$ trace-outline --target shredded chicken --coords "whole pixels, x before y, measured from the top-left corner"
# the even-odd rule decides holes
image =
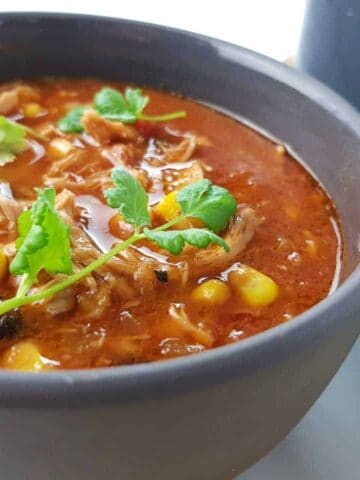
[[[119,253],[119,255],[106,264],[100,271],[102,276],[104,272],[123,278],[123,284],[119,296],[123,295],[127,299],[132,297],[134,289],[143,293],[152,291],[158,284],[154,271],[167,271],[168,281],[184,286],[192,274],[207,274],[215,271],[226,269],[246,246],[251,239],[261,221],[252,208],[248,207],[239,207],[238,213],[232,222],[224,238],[230,248],[229,254],[217,246],[212,246],[205,250],[199,250],[193,247],[188,247],[184,252],[181,261],[174,263],[168,262],[166,256],[162,262],[160,257],[138,247],[131,247]],[[74,195],[70,192],[64,191],[57,198],[57,206],[65,222],[71,225],[71,236],[74,264],[81,268],[97,258],[101,253],[88,238],[86,234],[73,220],[76,215],[74,211]]]
[[[173,163],[173,168],[169,168],[163,171],[163,179],[164,189],[166,193],[174,190],[178,190],[190,184],[200,180],[204,178],[204,170],[203,166],[201,162],[197,160],[193,160],[179,166]]]
[[[4,232],[8,232],[9,238],[10,241],[17,237],[17,221],[18,217],[24,208],[23,203],[17,201],[12,197],[2,194],[0,194],[0,230],[3,230]]]
[[[110,161],[112,165],[117,166],[126,166],[131,165],[135,163],[140,152],[137,152],[135,146],[131,144],[118,143],[102,149],[101,153],[103,157]]]
[[[68,312],[75,308],[76,304],[76,287],[70,287],[60,292],[55,296],[50,298],[47,302],[47,306],[46,308],[48,313],[53,316]],[[50,286],[48,283],[46,287]]]
[[[75,207],[74,200],[75,202],[75,197],[74,193],[68,190],[64,189],[63,191],[56,196],[55,202],[55,206],[56,210],[62,211],[64,212],[68,215],[73,217],[75,214]]]
[[[0,114],[6,115],[10,113],[16,109],[18,105],[18,96],[15,90],[10,90],[12,91],[6,91],[0,94]]]
[[[169,308],[169,314],[172,320],[186,333],[190,335],[199,343],[209,348],[213,345],[214,339],[211,331],[201,324],[195,325],[191,322],[185,310],[185,306],[182,304],[171,304]]]
[[[154,284],[154,270],[161,270],[167,272],[169,281],[184,286],[192,275],[206,275],[211,274],[217,271],[225,270],[238,256],[246,247],[248,243],[252,238],[257,228],[262,221],[251,207],[239,207],[238,212],[228,229],[227,233],[223,236],[230,248],[230,252],[225,252],[221,247],[213,245],[204,250],[199,250],[194,247],[186,247],[182,255],[181,260],[179,263],[161,262],[155,258],[148,257],[143,255],[136,248],[130,248],[120,253],[121,260],[120,264],[115,263],[114,268],[119,268],[125,275],[134,277],[143,293],[146,289],[151,290]]]
[[[84,115],[82,119],[82,123],[87,133],[97,141],[101,145],[107,144],[118,141],[138,141],[141,137],[137,130],[133,126],[126,125],[121,122],[113,122],[106,119],[93,110],[88,110]]]
[[[0,114],[5,115],[9,114],[18,109],[21,101],[37,100],[39,97],[38,93],[32,88],[28,86],[24,85],[20,85],[10,90],[0,93]]]
[[[45,185],[54,186],[58,192],[64,189],[86,192],[90,190],[98,190],[103,191],[113,186],[111,175],[112,166],[109,161],[108,157],[101,155],[93,155],[90,161],[87,153],[78,149],[63,158],[53,162],[47,172],[43,177]],[[140,168],[129,168],[130,173],[141,183],[147,191],[151,185],[151,181],[146,171]],[[119,161],[118,165],[123,166]]]
[[[226,269],[246,247],[248,243],[252,238],[258,226],[262,223],[262,219],[258,217],[254,209],[250,207],[242,207],[240,206],[236,215],[229,227],[227,232],[224,236],[224,240],[228,243],[230,249],[229,253],[225,252],[220,246],[212,246],[205,250],[196,250],[190,247],[184,255],[188,255],[191,249],[190,268],[199,274],[204,275],[212,272]]]
[[[178,145],[167,147],[169,148],[164,148],[164,155],[166,163],[187,162],[193,155],[197,146],[196,136],[190,136],[182,140]]]
[[[101,157],[92,157],[92,161],[90,163],[88,159],[88,154],[82,150],[77,149],[65,157],[51,163],[51,165],[47,172],[46,176],[50,178],[55,177],[62,174],[66,172],[73,175],[73,178],[77,178],[91,174],[99,168],[99,167],[105,163]]]
[[[95,318],[102,314],[111,304],[113,296],[122,303],[134,301],[136,294],[135,290],[128,281],[123,276],[123,272],[118,265],[119,261],[115,259],[109,262],[91,275],[86,277],[75,285],[57,295],[47,302],[47,309],[49,313],[56,314],[73,309],[76,301],[80,310],[86,318]],[[75,204],[75,196],[70,190],[63,190],[56,198],[56,208],[65,223],[70,226],[71,236],[72,259],[74,271],[78,271],[96,259],[101,255],[101,251],[94,246],[86,234],[77,224],[75,220],[77,215]],[[82,295],[78,295],[79,291],[82,291]]]

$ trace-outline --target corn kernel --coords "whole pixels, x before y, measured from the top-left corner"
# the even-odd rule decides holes
[[[298,217],[299,213],[299,209],[294,205],[291,205],[291,204],[284,207],[284,210],[286,214],[290,219],[295,221]]]
[[[0,282],[3,281],[6,276],[8,272],[8,263],[7,258],[4,253],[2,249],[0,247]]]
[[[315,241],[311,239],[306,239],[305,242],[305,247],[307,252],[310,256],[315,257],[317,254],[318,249]]]
[[[164,220],[169,221],[180,215],[181,211],[180,206],[176,200],[177,191],[175,191],[168,194],[159,202],[155,208],[156,211]]]
[[[198,286],[192,291],[191,296],[194,301],[205,303],[213,305],[222,305],[229,299],[230,295],[230,290],[228,286],[223,282],[217,279],[212,279],[204,282]]]
[[[258,271],[246,266],[242,266],[233,271],[229,275],[229,281],[231,286],[237,294],[244,302],[253,307],[263,307],[269,305],[275,301],[279,293],[279,289],[276,283],[268,276]]]
[[[58,158],[60,158],[64,157],[69,154],[74,147],[70,142],[65,139],[61,138],[55,138],[50,142],[49,147],[49,153]]]
[[[318,243],[310,231],[306,230],[305,232],[304,230],[305,242],[305,249],[308,254],[313,257],[317,256],[318,250]]]
[[[166,221],[170,221],[177,217],[177,216],[181,215],[181,208],[179,204],[176,200],[177,191],[172,191],[174,192],[169,193],[159,202],[155,208],[156,213]],[[187,218],[173,227],[176,229],[183,229],[195,227],[200,228],[204,226],[203,222],[199,219],[195,218]]]
[[[35,345],[29,341],[23,341],[14,345],[4,352],[1,358],[1,364],[3,368],[21,371],[35,372],[42,370],[48,366],[47,359],[41,356],[39,351]]]
[[[34,118],[38,116],[42,111],[42,107],[37,103],[28,103],[23,106],[23,112],[26,118]]]

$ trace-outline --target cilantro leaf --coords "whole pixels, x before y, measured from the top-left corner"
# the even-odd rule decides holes
[[[124,123],[133,123],[138,119],[155,122],[158,121],[165,121],[186,117],[186,112],[182,111],[166,114],[153,116],[149,116],[142,113],[143,110],[149,102],[149,98],[143,94],[141,89],[127,87],[124,95],[114,89],[107,87],[105,87],[96,94],[94,98],[94,108],[100,115],[109,120],[114,121],[120,121]]]
[[[149,102],[149,98],[143,94],[141,89],[137,88],[126,88],[124,95],[113,88],[105,87],[94,95],[93,107],[96,112],[104,118],[111,121],[117,121],[130,124],[135,123],[137,119],[142,119],[148,121],[165,121],[185,117],[186,113],[183,111],[167,114],[155,116],[148,116],[141,113]],[[59,120],[57,124],[58,128],[65,133],[82,133],[84,130],[81,120],[88,107],[84,106],[78,106],[69,111],[67,115]]]
[[[179,232],[181,231],[159,231],[157,232],[149,229],[145,229],[144,234],[146,238],[154,242],[162,248],[168,251],[174,255],[179,255],[182,251],[185,245],[185,241],[182,235]]]
[[[137,89],[135,90],[131,89],[127,89],[126,98],[124,98],[122,94],[116,90],[111,88],[105,87],[96,94],[94,98],[94,108],[100,115],[109,120],[114,121],[120,121],[126,123],[134,123],[136,120],[139,112],[138,107],[143,108],[147,102],[141,107],[144,102],[141,102],[141,98],[139,98],[139,94],[133,93],[137,91],[141,94],[141,90]],[[142,98],[147,99],[147,97],[143,97]]]
[[[146,229],[144,231],[144,235],[150,240],[158,244],[162,248],[175,255],[179,255],[182,251],[186,243],[202,249],[207,248],[212,243],[216,244],[222,247],[225,251],[229,252],[229,247],[223,239],[209,230],[196,228],[193,228],[185,230],[161,231],[157,231]]]
[[[120,167],[113,169],[111,177],[116,187],[105,190],[104,194],[108,204],[113,208],[119,208],[120,212],[128,223],[132,224],[139,228],[146,225],[150,225],[151,221],[148,209],[148,196],[140,183],[129,173],[124,169]]]
[[[115,168],[111,174],[115,187],[106,191],[105,196],[110,206],[119,209],[126,221],[138,227],[133,235],[112,247],[112,249],[100,256],[83,268],[71,274],[70,235],[68,227],[64,225],[55,209],[55,191],[52,187],[38,192],[38,198],[31,210],[24,211],[20,216],[18,221],[19,237],[16,242],[17,253],[10,265],[10,272],[15,275],[23,275],[17,293],[14,297],[0,302],[0,315],[16,308],[51,297],[79,281],[99,268],[120,252],[142,239],[147,238],[175,255],[179,255],[187,244],[203,249],[214,243],[229,252],[229,247],[223,239],[210,230],[198,228],[192,228],[185,230],[165,230],[186,217],[197,217],[202,219],[205,224],[214,230],[221,229],[235,212],[235,201],[228,190],[215,186],[208,180],[202,180],[182,189],[177,195],[183,214],[154,230],[146,228],[139,234],[139,228],[151,224],[148,208],[148,197],[143,188],[133,176],[122,168]],[[26,295],[42,269],[51,274],[63,273],[69,276],[35,293]]]
[[[84,130],[84,128],[81,121],[82,117],[87,109],[87,107],[83,106],[77,106],[68,112],[66,116],[60,119],[57,123],[58,128],[65,133],[82,133]]]
[[[17,275],[26,274],[33,282],[36,281],[38,273],[44,269],[50,274],[62,273],[69,274],[72,272],[72,267],[70,249],[70,236],[69,227],[64,225],[59,215],[55,209],[55,191],[53,187],[38,191],[38,197],[31,210],[26,210],[19,216],[18,223],[19,236],[16,242],[17,253],[10,265],[10,273]]]
[[[125,89],[125,99],[127,103],[129,110],[138,116],[146,106],[149,102],[149,97],[145,96],[142,94],[142,90],[138,88],[134,89],[133,89],[129,87]]]
[[[204,179],[187,186],[181,189],[176,196],[177,201],[180,205],[182,212],[185,217],[193,217],[201,219],[209,229],[217,233],[225,228],[230,218],[235,215],[236,209],[236,201],[229,191],[221,187],[214,185],[207,179]]]
[[[4,117],[0,115],[0,166],[3,166],[8,163],[13,161],[15,158],[15,154],[19,153],[25,149],[26,147],[25,135],[26,131],[25,127]]]

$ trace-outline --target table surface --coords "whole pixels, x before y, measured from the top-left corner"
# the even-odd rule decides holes
[[[337,374],[325,391],[309,412],[293,431],[272,451],[258,463],[246,472],[235,479],[238,480],[360,480],[360,341],[359,339]]]

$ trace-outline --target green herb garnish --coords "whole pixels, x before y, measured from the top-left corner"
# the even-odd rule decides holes
[[[162,115],[150,116],[143,114],[143,110],[149,102],[149,98],[143,94],[141,89],[137,88],[126,88],[124,95],[116,90],[108,87],[104,87],[94,95],[93,107],[95,111],[105,119],[116,122],[116,121],[128,124],[134,123],[138,120],[143,120],[156,122],[159,121],[167,121],[185,117],[187,112],[180,111]],[[82,106],[78,106],[71,110],[66,116],[59,120],[57,127],[65,133],[82,133],[84,129],[81,122],[81,118],[88,107]]]
[[[27,134],[41,141],[48,141],[48,138],[35,130],[27,126],[8,119],[0,114],[0,167],[15,160],[15,155],[22,152],[26,147],[25,135]]]
[[[155,231],[147,229],[144,229],[144,234],[146,238],[158,244],[162,248],[168,251],[174,255],[179,255],[183,250],[186,243],[202,249],[208,247],[212,242],[222,247],[225,251],[229,252],[229,247],[223,239],[209,230],[197,228],[191,228],[186,230],[162,231]]]
[[[18,223],[19,236],[16,242],[17,253],[10,265],[10,273],[14,275],[23,275],[20,291],[18,294],[23,295],[31,288],[32,284],[36,282],[38,274],[41,270],[45,270],[50,274],[56,274],[61,273],[69,275],[72,271],[71,255],[70,248],[70,236],[69,227],[64,225],[61,219],[55,209],[55,191],[53,187],[38,191],[38,198],[33,205],[31,210],[26,210],[19,216]]]
[[[84,130],[81,120],[83,115],[88,108],[84,106],[78,106],[69,111],[66,116],[59,120],[57,124],[58,128],[65,133],[82,133]]]
[[[26,131],[25,127],[17,123],[7,119],[6,117],[0,115],[0,166],[4,166],[6,164],[11,162],[15,160],[15,155],[23,151],[26,147],[26,142],[25,137]]]
[[[177,202],[180,204],[183,214],[188,217],[194,217],[200,219],[210,229],[216,233],[224,229],[230,217],[235,215],[236,209],[236,201],[229,191],[221,187],[214,185],[207,179],[204,179],[189,185],[180,190],[176,197]]]
[[[111,177],[116,187],[106,190],[104,194],[108,204],[113,208],[118,208],[123,217],[128,223],[140,228],[151,224],[148,208],[148,196],[143,188],[135,178],[125,170],[121,168],[115,168],[112,172]]]
[[[181,215],[159,227],[150,230],[151,221],[148,209],[148,196],[142,186],[132,175],[122,168],[115,168],[112,173],[114,188],[106,190],[105,197],[110,206],[118,209],[126,221],[135,226],[135,232],[130,238],[117,244],[110,250],[82,269],[72,274],[69,230],[54,207],[55,201],[55,192],[52,187],[38,192],[38,198],[30,211],[24,211],[18,219],[19,237],[16,243],[17,253],[10,266],[10,273],[23,276],[16,296],[0,303],[0,315],[15,308],[51,297],[85,277],[102,266],[121,251],[141,240],[148,239],[174,255],[180,255],[186,243],[203,249],[214,243],[229,252],[229,247],[223,239],[214,233],[224,228],[235,213],[236,203],[230,192],[214,185],[209,180],[202,180],[186,187],[179,191],[177,198],[181,208]],[[47,288],[41,289],[38,293],[27,295],[29,290],[37,280],[38,273],[43,270],[51,274],[61,273],[69,276]],[[167,230],[187,218],[200,218],[208,228],[192,228],[184,230]]]
[[[138,88],[134,89],[130,88],[126,88],[124,95],[114,89],[107,87],[105,87],[96,94],[94,98],[94,108],[100,115],[109,120],[114,121],[120,121],[124,123],[133,123],[138,119],[150,121],[166,121],[183,117],[187,114],[182,111],[156,116],[149,116],[142,113],[143,110],[149,102],[149,98],[143,95],[142,90]]]

